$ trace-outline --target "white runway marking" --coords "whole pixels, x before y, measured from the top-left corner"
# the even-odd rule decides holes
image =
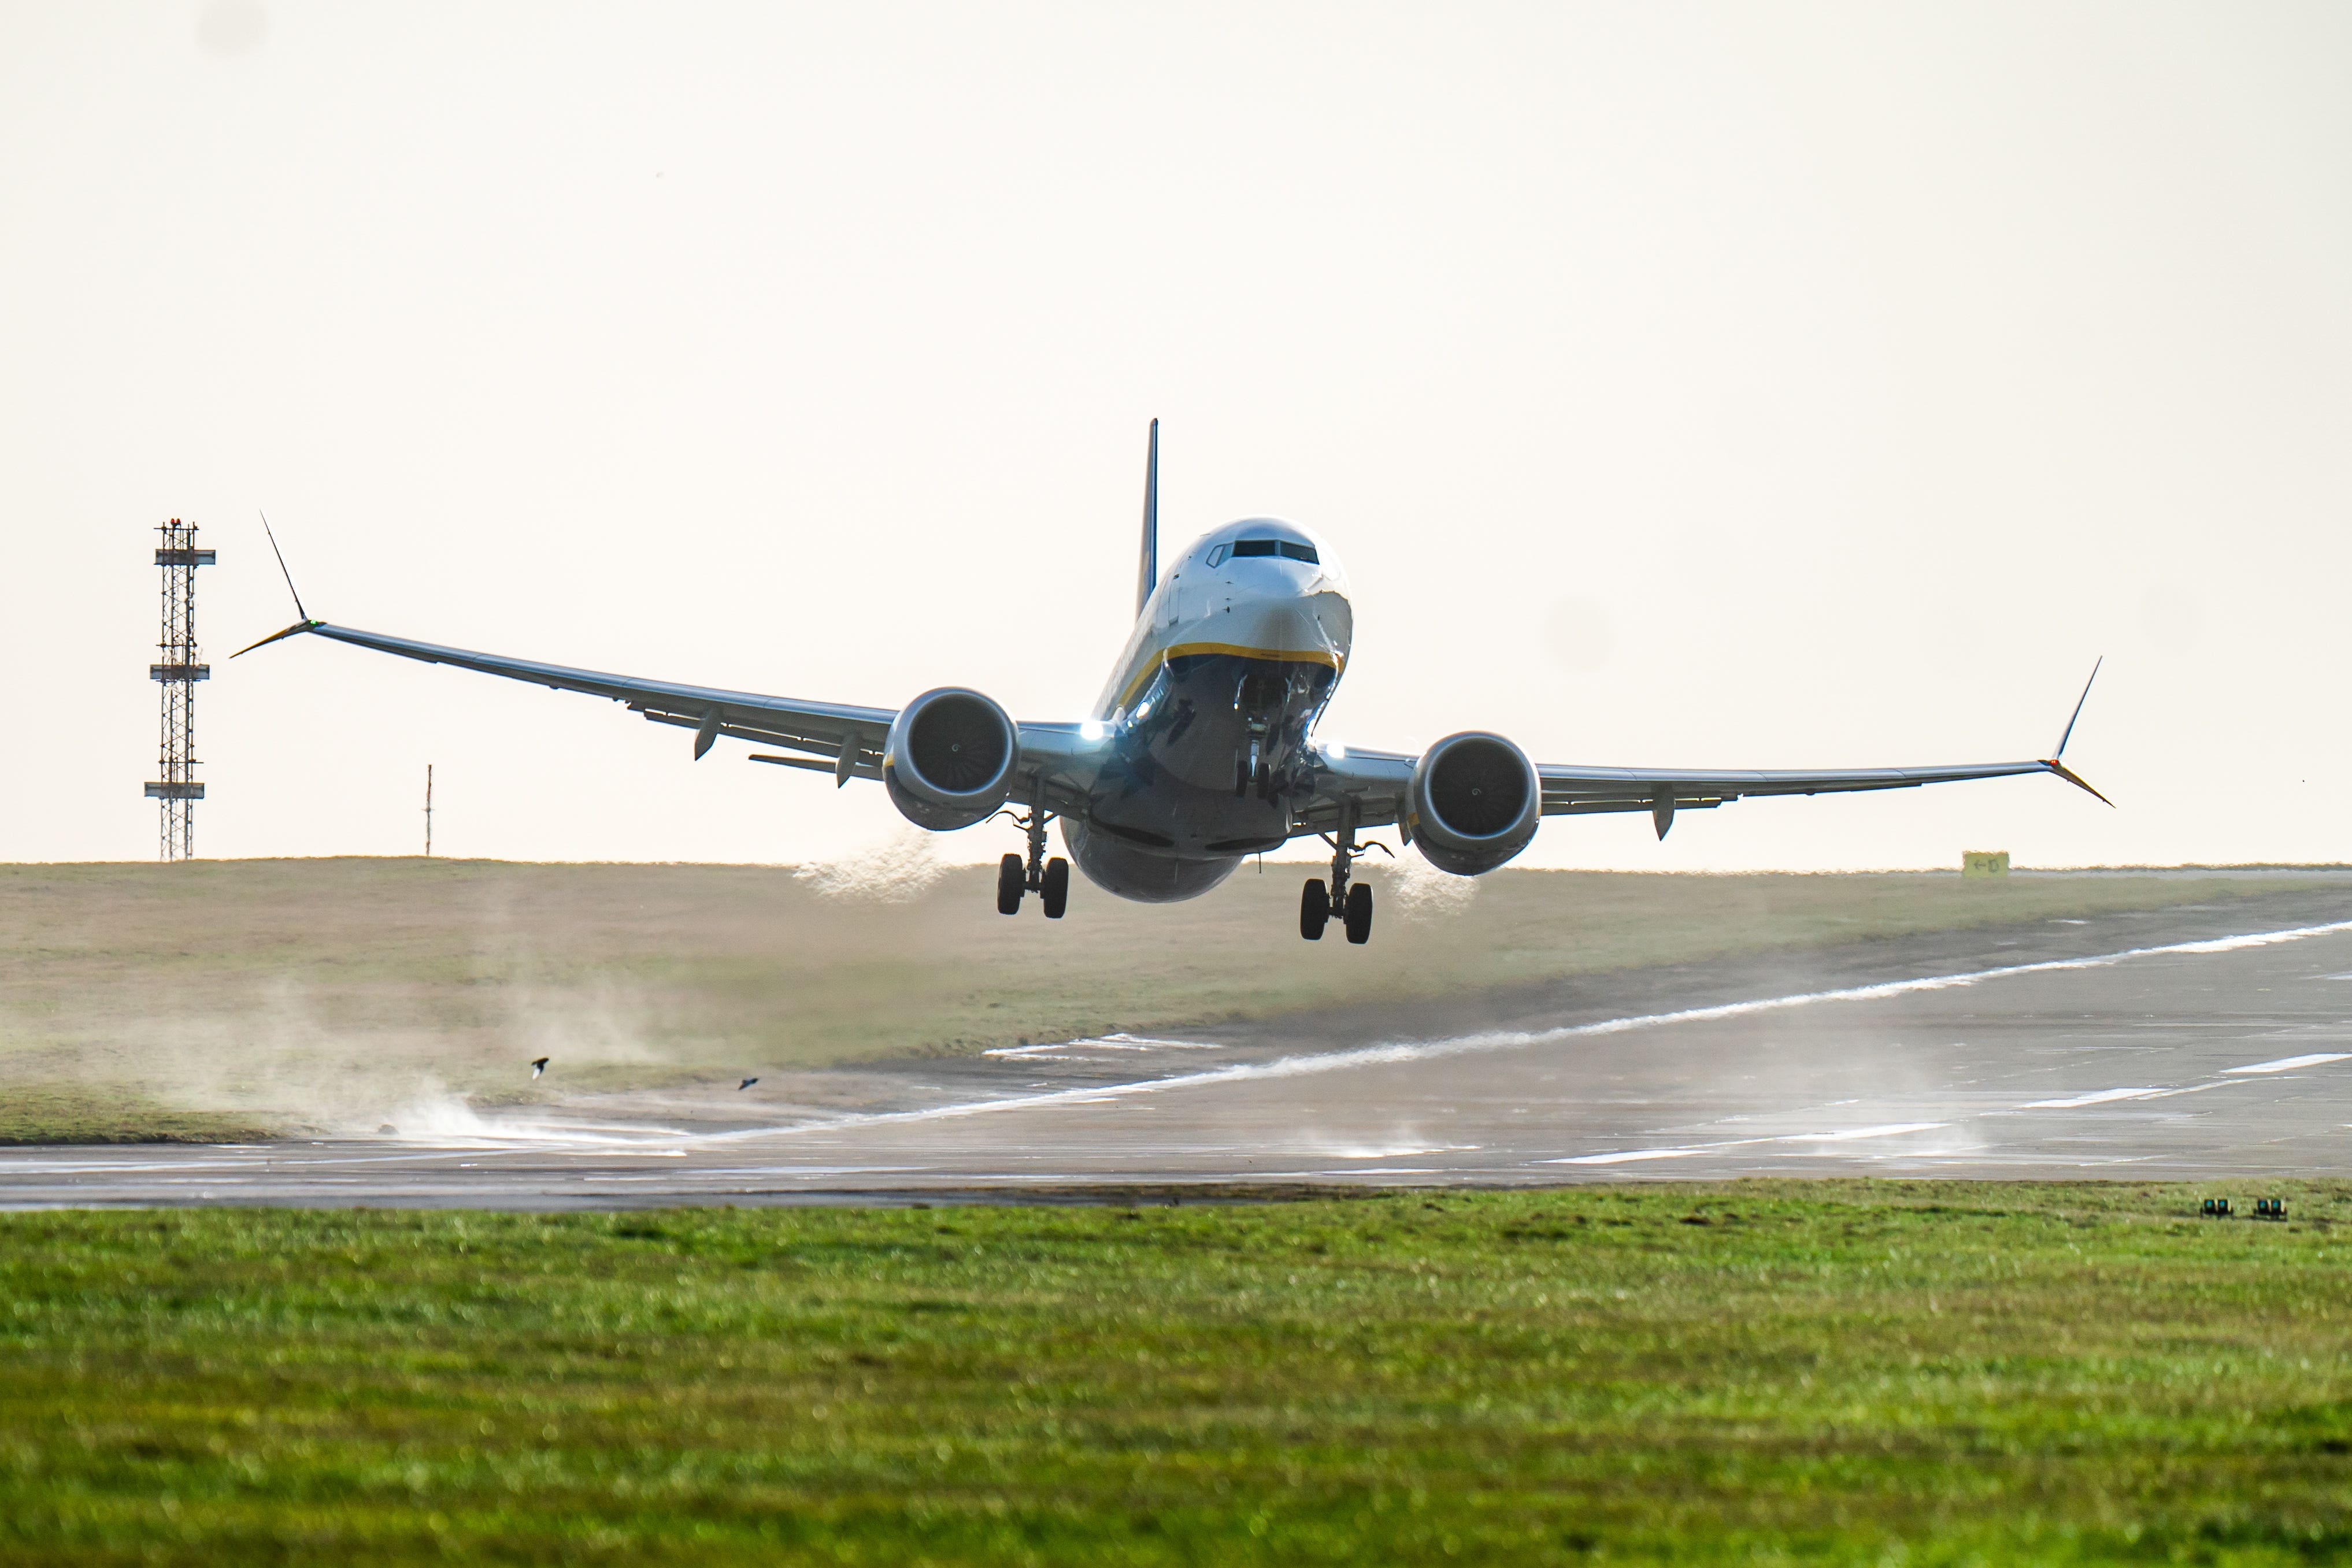
[[[1329,1157],[1355,1160],[1368,1160],[1423,1155],[1442,1153],[1477,1152],[1480,1145],[1431,1145],[1402,1147],[1310,1147],[1307,1152]]]
[[[1801,1134],[1764,1141],[1772,1142],[1842,1142],[1885,1137],[1939,1129],[1948,1124],[1939,1123],[1900,1124],[1818,1134]]]
[[[989,1049],[982,1052],[982,1056],[1011,1059],[1026,1059],[1078,1049],[1094,1049],[1118,1051],[1148,1051],[1156,1050],[1213,1051],[1227,1049],[1220,1043],[1174,1040],[1150,1037],[1140,1037],[1122,1032],[1104,1036],[1015,1047]]]
[[[2020,1109],[2071,1109],[2108,1103],[2144,1098],[2164,1092],[2162,1089],[2156,1087],[2129,1087],[2097,1091],[2071,1097],[2039,1101],[2026,1103]]]
[[[1549,1160],[1539,1163],[1583,1166],[1607,1166],[1653,1160],[1689,1157],[1707,1153],[1727,1146],[1718,1145],[1706,1147],[1684,1147],[1626,1151]]]
[[[1604,1166],[1657,1159],[1678,1158],[1772,1145],[1808,1145],[1847,1142],[1902,1135],[1941,1129],[1950,1124],[1937,1122],[1898,1124],[1832,1131],[1730,1140],[1699,1145],[1626,1151],[1542,1160],[1535,1163],[1564,1165]]]
[[[2264,1074],[2286,1071],[2304,1067],[2318,1065],[2352,1059],[2352,1053],[2312,1053],[2223,1070],[2231,1074]]]

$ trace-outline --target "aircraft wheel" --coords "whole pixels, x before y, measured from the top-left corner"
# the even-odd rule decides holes
[[[1301,937],[1312,941],[1320,939],[1329,917],[1329,897],[1325,883],[1320,879],[1307,879],[1303,889],[1300,909],[1299,925]]]
[[[1047,860],[1042,877],[1041,900],[1044,915],[1050,919],[1061,919],[1066,912],[1069,883],[1069,868],[1067,861],[1059,856]]]
[[[1010,915],[1017,913],[1024,894],[1025,876],[1023,857],[1015,852],[1002,856],[997,888],[997,907],[1000,914]]]
[[[1249,791],[1251,778],[1251,768],[1246,758],[1237,757],[1235,760],[1234,795],[1235,799],[1244,799]]]
[[[1352,944],[1362,945],[1368,941],[1372,926],[1373,904],[1372,890],[1369,884],[1358,883],[1349,890],[1344,918],[1345,930],[1348,941]]]

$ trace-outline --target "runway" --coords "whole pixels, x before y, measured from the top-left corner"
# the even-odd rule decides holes
[[[586,1113],[502,1122],[461,1115],[454,1125],[386,1137],[226,1147],[153,1146],[14,1150],[0,1155],[0,1207],[209,1204],[407,1205],[524,1209],[1071,1197],[1136,1187],[1176,1197],[1241,1186],[1451,1185],[1493,1186],[1766,1176],[2048,1176],[2235,1180],[2352,1174],[2352,886],[2332,880],[2283,896],[1599,976],[1414,1009],[1144,1038],[1118,1035],[827,1077],[805,1107],[784,1103],[769,1124],[726,1125],[681,1101],[674,1116],[644,1119]]]

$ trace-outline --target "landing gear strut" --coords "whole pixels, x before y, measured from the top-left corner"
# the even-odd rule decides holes
[[[1253,724],[1246,753],[1236,755],[1234,796],[1237,799],[1245,798],[1254,789],[1261,800],[1272,800],[1272,765],[1266,755],[1263,725]]]
[[[1319,940],[1329,919],[1340,919],[1349,943],[1360,946],[1369,941],[1372,924],[1373,896],[1370,885],[1351,882],[1352,862],[1372,847],[1389,852],[1386,846],[1375,841],[1360,847],[1355,843],[1353,822],[1344,823],[1336,835],[1323,835],[1334,851],[1328,886],[1322,879],[1308,879],[1302,891],[1299,934],[1307,940]]]
[[[1024,892],[1038,892],[1044,914],[1049,919],[1061,919],[1066,912],[1069,881],[1069,863],[1062,857],[1046,858],[1046,826],[1052,815],[1041,807],[1034,807],[1025,814],[1003,813],[1026,831],[1028,845],[1026,857],[1010,852],[1001,858],[997,888],[997,905],[1000,915],[1017,915]]]

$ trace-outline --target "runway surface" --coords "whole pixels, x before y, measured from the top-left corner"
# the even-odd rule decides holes
[[[1197,1191],[1224,1185],[1518,1185],[1811,1175],[2210,1178],[2352,1175],[2352,885],[2334,880],[2275,897],[1591,977],[1444,1005],[1148,1039],[1118,1035],[807,1080],[751,1125],[714,1120],[718,1101],[679,1100],[659,1116],[601,1114],[592,1103],[534,1120],[485,1121],[460,1109],[395,1136],[257,1146],[23,1149],[0,1154],[0,1207],[229,1204],[402,1205],[545,1208],[1080,1196],[1121,1186]]]

